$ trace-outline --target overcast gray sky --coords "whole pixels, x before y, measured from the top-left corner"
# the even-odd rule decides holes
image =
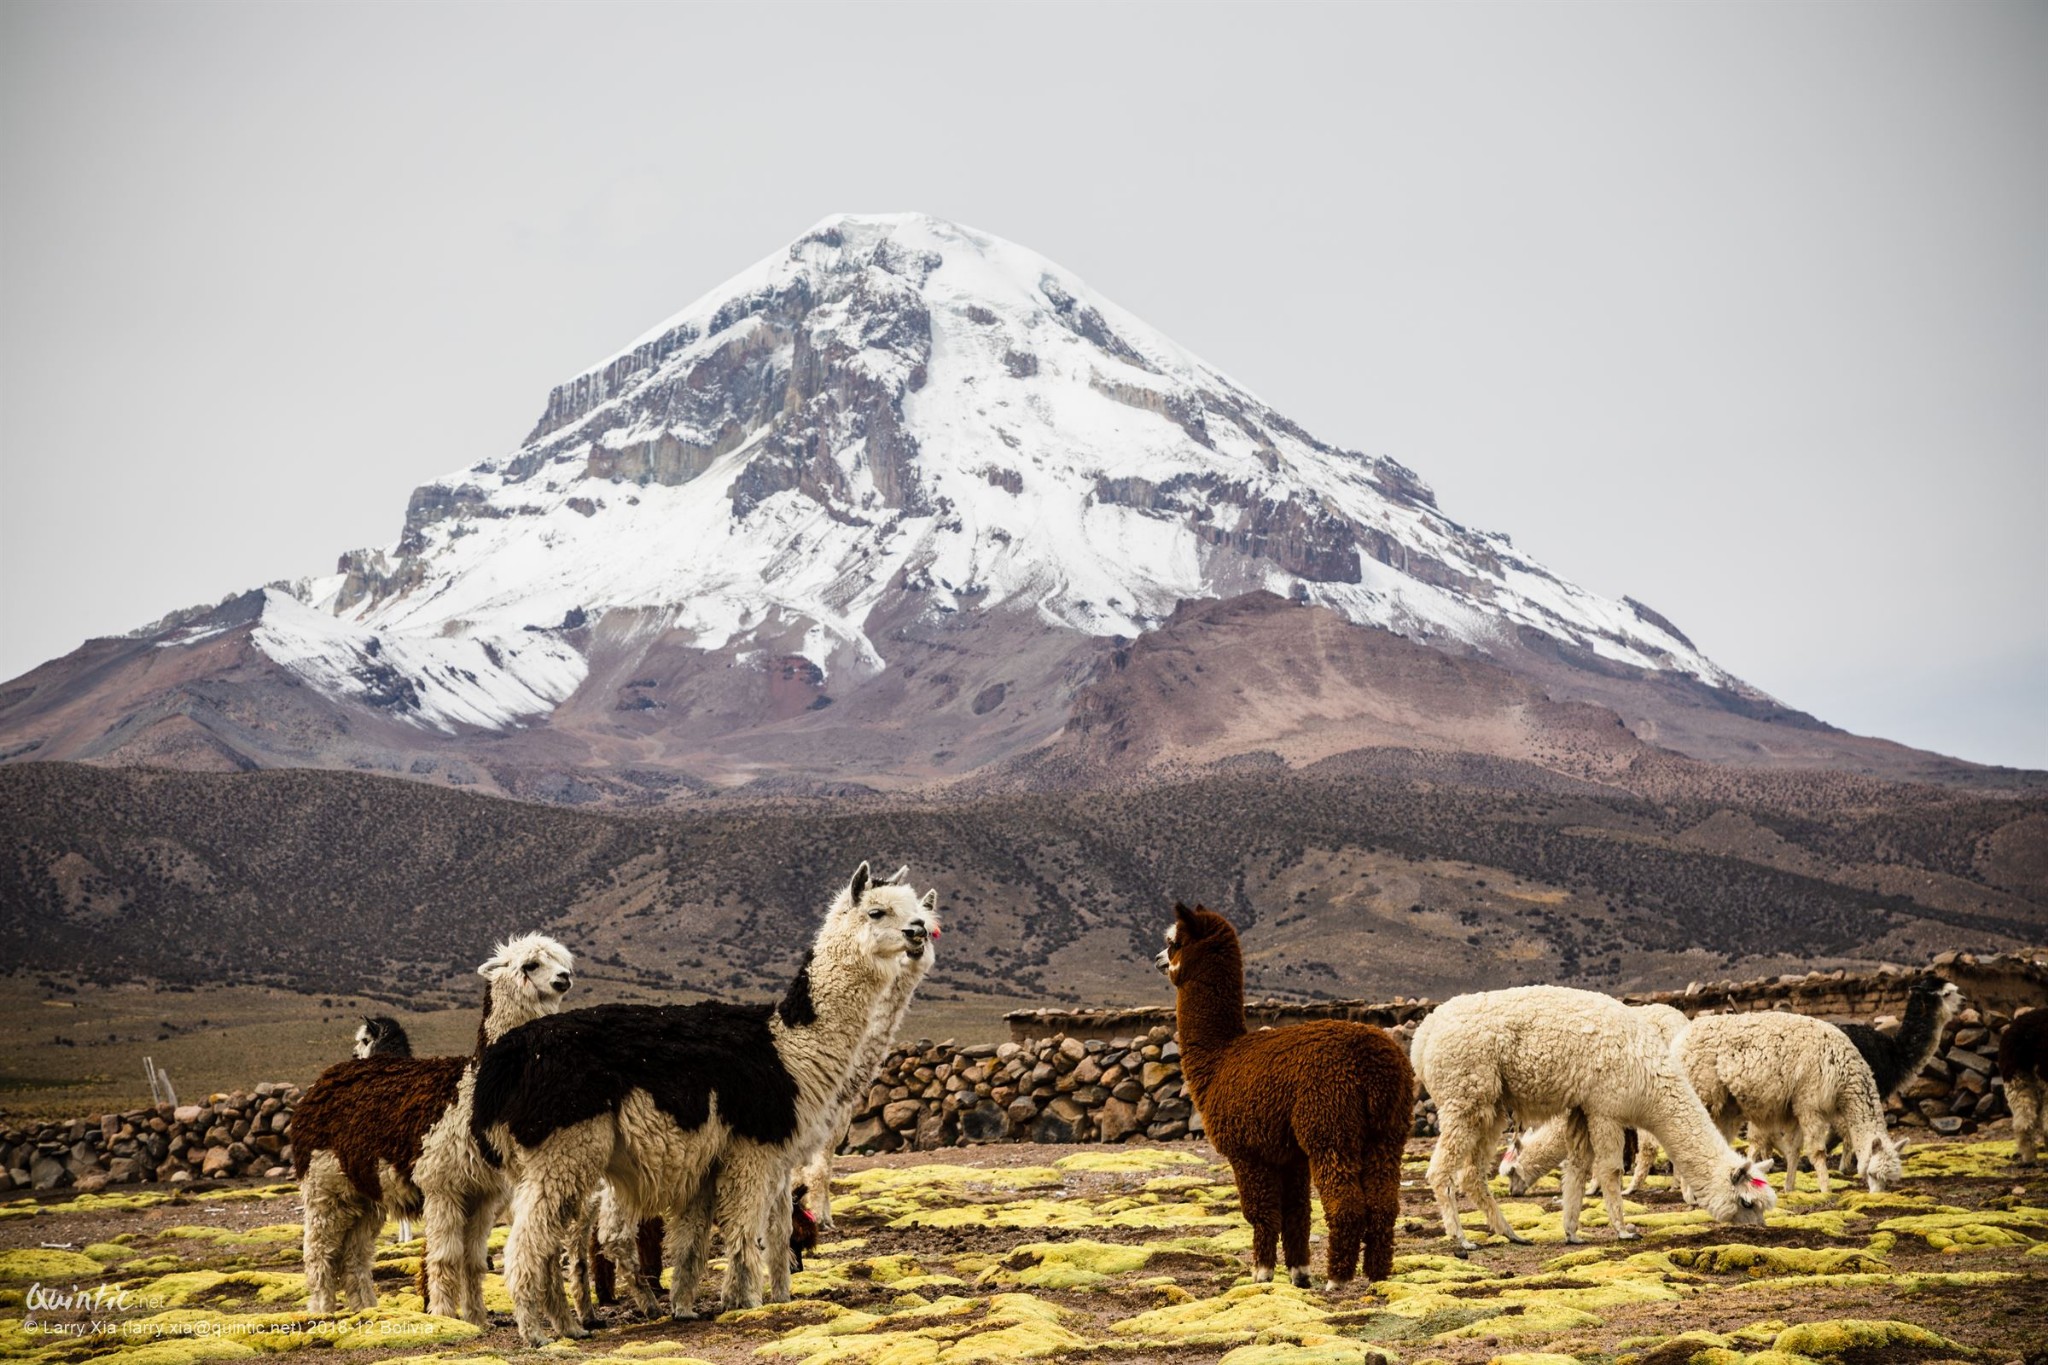
[[[0,678],[173,609],[276,579],[330,571],[340,550],[394,541],[413,486],[518,444],[556,384],[834,211],[930,211],[1019,242],[1050,257],[1329,440],[1401,459],[1433,483],[1450,516],[1492,530],[1588,588],[1649,602],[1733,672],[1836,725],[1978,760],[2048,768],[2048,4],[890,6],[0,4],[0,21]]]

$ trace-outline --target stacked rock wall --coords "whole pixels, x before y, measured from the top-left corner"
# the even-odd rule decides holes
[[[1184,1081],[1169,1010],[1104,1010],[1010,1015],[1011,1041],[965,1046],[922,1039],[887,1057],[848,1129],[842,1151],[887,1151],[1003,1141],[1074,1142],[1165,1141],[1203,1133]],[[290,1175],[289,1115],[300,1090],[285,1084],[268,1084],[173,1110],[167,1107],[62,1122],[0,1126],[0,1189],[72,1186],[87,1190],[122,1183]],[[1934,1059],[1889,1106],[1892,1125],[1950,1134],[1970,1132],[2008,1113],[1995,1063],[1999,1040],[2018,1008],[2048,1004],[2048,951],[1980,959],[1950,954],[1935,960],[1934,969],[1963,988],[1966,1006],[1948,1025]],[[1919,972],[1893,971],[1851,977],[1841,973],[1693,985],[1685,991],[1627,997],[1633,1004],[1659,999],[1692,1013],[1784,1009],[1836,1020],[1859,1018],[1894,1023]],[[1270,1000],[1247,1006],[1253,1028],[1317,1017],[1361,1019],[1387,1028],[1405,1041],[1435,1002],[1400,1000],[1297,1005]],[[1416,1106],[1416,1134],[1435,1133],[1434,1104],[1424,1095]]]
[[[243,1176],[287,1177],[290,1173],[289,1115],[299,1088],[281,1083],[264,1083],[252,1090],[215,1095],[207,1103],[110,1113],[66,1122],[0,1125],[0,1189],[73,1187],[88,1192],[111,1185],[156,1181],[176,1183]]]

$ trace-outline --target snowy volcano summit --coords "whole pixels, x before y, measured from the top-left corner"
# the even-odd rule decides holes
[[[1643,742],[1737,763],[1842,763],[1830,730],[1731,678],[1647,606],[1594,596],[1439,511],[1428,485],[1398,462],[1329,445],[1034,252],[921,214],[833,217],[556,389],[520,448],[416,489],[393,545],[343,554],[333,575],[262,589],[85,647],[0,693],[0,755],[200,766],[356,766],[545,796],[591,781],[602,800],[783,779],[915,785],[987,769],[1113,773],[1132,763],[1195,765],[1243,754],[1310,762],[1354,747],[1432,745],[1552,762],[1562,749],[1614,759]],[[1598,707],[1593,723],[1545,706]]]
[[[1265,590],[1408,635],[1496,650],[1529,629],[1617,663],[1733,682],[1654,612],[1589,595],[1514,552],[1505,537],[1465,530],[1438,511],[1428,486],[1397,462],[1330,446],[1038,255],[991,236],[921,214],[833,217],[551,393],[540,421],[519,450],[416,490],[397,545],[345,556],[339,573],[273,596],[257,639],[266,652],[324,690],[382,703],[427,725],[500,727],[543,717],[586,681],[588,658],[563,632],[601,620],[711,652],[809,663],[837,691],[890,666],[877,622],[1008,611],[1083,636],[1140,636],[1183,602]]]

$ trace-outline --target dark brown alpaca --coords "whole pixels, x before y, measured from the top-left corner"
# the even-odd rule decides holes
[[[1244,1017],[1242,956],[1235,930],[1221,914],[1180,904],[1157,963],[1175,985],[1182,1069],[1212,1145],[1230,1162],[1253,1237],[1254,1279],[1272,1279],[1276,1238],[1283,1244],[1291,1281],[1302,1288],[1309,1284],[1310,1183],[1322,1198],[1329,1229],[1327,1273],[1333,1289],[1352,1280],[1361,1256],[1367,1280],[1385,1279],[1391,1271],[1402,1154],[1412,1126],[1415,1079],[1404,1049],[1377,1027],[1348,1021],[1318,1021],[1249,1033]]]

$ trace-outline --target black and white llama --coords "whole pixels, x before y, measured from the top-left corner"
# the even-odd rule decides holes
[[[1909,995],[1907,1006],[1897,1032],[1890,1035],[1865,1022],[1836,1025],[1847,1035],[1870,1068],[1878,1088],[1880,1103],[1888,1102],[1929,1063],[1938,1048],[1947,1023],[1961,1009],[1961,993],[1955,984],[1930,975],[1916,982]],[[1839,1170],[1849,1172],[1854,1154],[1845,1149],[1841,1152]]]
[[[773,1265],[770,1248],[789,1237],[791,1173],[824,1140],[843,1086],[896,981],[925,957],[935,916],[936,893],[920,898],[907,887],[875,883],[865,862],[832,902],[805,962],[779,1005],[705,1003],[683,1006],[611,1005],[564,1013],[510,1032],[486,1050],[475,1087],[471,1129],[513,1178],[512,1227],[506,1249],[506,1278],[520,1335],[536,1347],[556,1336],[587,1336],[564,1291],[557,1254],[601,1181],[609,1181],[623,1209],[634,1216],[668,1218],[672,1317],[694,1317],[695,1286],[702,1269],[694,1220],[707,1202],[725,1235],[728,1263],[724,1307],[757,1307]]]
[[[391,1016],[364,1016],[354,1038],[353,1057],[359,1060],[375,1056],[410,1057],[414,1054],[409,1039],[400,1022]]]

